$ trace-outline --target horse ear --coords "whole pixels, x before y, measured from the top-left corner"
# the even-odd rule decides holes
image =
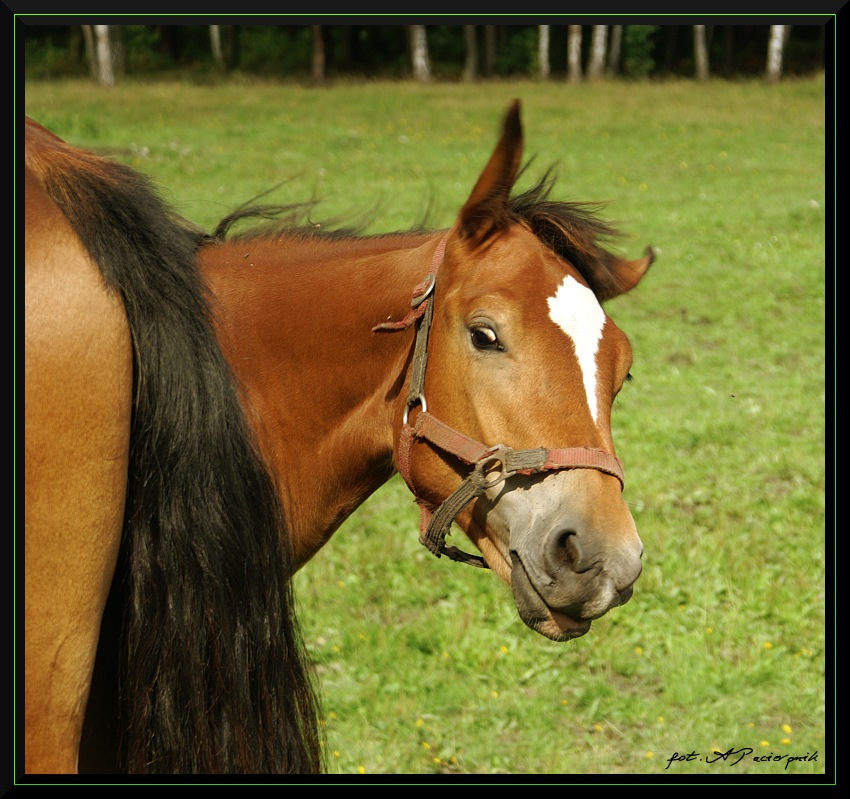
[[[608,283],[607,290],[603,290],[600,299],[604,301],[628,292],[636,286],[644,276],[655,259],[655,253],[651,247],[647,247],[643,258],[635,260],[617,259],[609,265],[609,272],[611,279]]]
[[[519,169],[523,148],[523,138],[520,117],[520,100],[514,100],[505,116],[501,138],[459,215],[458,228],[460,237],[474,240],[476,244],[483,242],[493,233],[504,228],[508,221],[508,200]]]

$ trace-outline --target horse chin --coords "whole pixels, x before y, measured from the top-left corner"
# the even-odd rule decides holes
[[[585,635],[591,629],[591,621],[576,620],[564,614],[549,610],[549,618],[541,620],[523,620],[529,627],[545,637],[557,642],[563,642]]]
[[[554,610],[548,606],[534,587],[519,557],[512,552],[511,586],[516,606],[522,621],[529,627],[545,637],[558,642],[563,642],[585,635],[591,628],[591,620],[576,619],[564,613]]]

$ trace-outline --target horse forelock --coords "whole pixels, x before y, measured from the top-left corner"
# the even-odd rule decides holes
[[[575,268],[600,300],[618,293],[615,289],[619,282],[615,274],[616,257],[605,245],[623,236],[617,228],[600,218],[599,213],[606,205],[601,202],[551,200],[550,196],[554,183],[554,171],[551,167],[533,186],[509,199],[509,210],[513,219],[526,225],[542,243]]]

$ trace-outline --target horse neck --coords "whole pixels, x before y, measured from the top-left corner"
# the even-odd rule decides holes
[[[439,235],[336,240],[319,238],[240,241],[210,245],[201,252],[201,269],[213,296],[218,340],[240,387],[247,414],[263,454],[277,480],[299,565],[309,560],[342,522],[376,489],[393,475],[393,421],[406,380],[413,344],[413,330],[394,334],[372,333],[373,326],[390,318],[401,319],[409,308],[412,289],[426,274]]]

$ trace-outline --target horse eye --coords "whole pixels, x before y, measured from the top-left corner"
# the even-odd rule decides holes
[[[493,349],[502,350],[503,348],[498,339],[495,333],[491,328],[482,326],[477,326],[470,329],[471,340],[473,344],[477,349],[484,350]]]

